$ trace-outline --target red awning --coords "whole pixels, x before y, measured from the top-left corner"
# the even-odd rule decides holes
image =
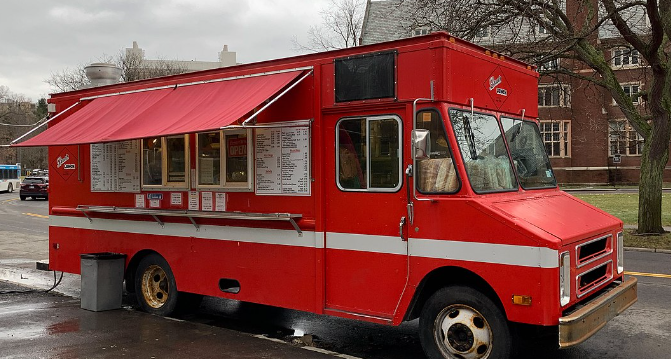
[[[35,137],[13,146],[49,146],[108,142],[216,130],[233,123],[277,93],[300,75],[300,70],[266,75],[189,85],[178,86],[177,88],[162,89],[95,98],[79,110]]]

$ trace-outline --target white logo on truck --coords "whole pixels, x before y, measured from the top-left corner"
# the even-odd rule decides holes
[[[63,164],[69,160],[69,154],[67,154],[63,157],[58,157],[57,160],[57,168],[60,168]]]

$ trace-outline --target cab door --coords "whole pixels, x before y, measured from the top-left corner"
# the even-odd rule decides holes
[[[413,174],[408,196],[410,202],[408,224],[409,228],[408,237],[413,243],[413,248],[421,252],[426,248],[422,246],[430,240],[453,239],[460,235],[462,229],[466,228],[460,213],[469,209],[463,206],[463,201],[455,200],[455,196],[450,196],[460,191],[461,187],[456,163],[450,143],[446,125],[440,111],[435,108],[426,108],[418,111],[415,117],[414,129],[412,135]]]
[[[334,115],[325,116],[327,149],[326,153],[325,234],[325,311],[334,311],[387,319],[393,316],[406,283],[408,263],[405,227],[402,222],[406,214],[407,195],[403,187],[404,175],[402,165],[404,128],[399,114],[372,114],[363,116],[342,117]]]

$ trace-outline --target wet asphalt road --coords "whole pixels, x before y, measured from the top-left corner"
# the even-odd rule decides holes
[[[389,358],[422,358],[423,354],[416,334],[417,320],[398,327],[391,327],[215,298],[206,298],[197,312],[180,317],[178,321],[154,317],[130,309],[134,301],[132,296],[125,297],[124,302],[127,309],[101,313],[92,313],[79,309],[78,299],[34,293],[0,295],[0,357],[143,357],[175,357],[187,354],[196,357],[209,357],[210,351],[198,352],[199,347],[206,347],[218,353],[215,357],[247,358],[278,357],[283,356],[268,356],[264,341],[253,337],[259,334],[280,339],[288,344],[270,343],[286,347],[288,358],[312,358],[317,354],[293,347],[290,343],[295,337],[304,334],[314,335],[316,347],[366,359]],[[560,351],[551,349],[542,342],[525,342],[520,358],[576,359],[591,358],[639,358],[666,359],[671,357],[671,277],[659,278],[639,275],[639,302],[615,319],[588,341],[574,348]],[[0,194],[0,259],[41,251],[46,254],[46,219],[25,214],[46,214],[46,202],[11,201],[11,195]],[[626,271],[671,275],[671,255],[657,253],[625,252]],[[34,240],[36,248],[25,250],[26,242],[19,240],[2,247],[3,242],[12,242],[17,233]],[[230,334],[230,338],[222,341],[223,334],[213,335],[219,330]],[[0,291],[8,284],[0,284]],[[41,355],[26,354],[33,351]]]

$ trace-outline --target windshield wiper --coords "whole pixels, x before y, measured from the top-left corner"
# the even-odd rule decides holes
[[[466,140],[469,150],[471,159],[476,161],[477,157],[477,151],[475,147],[475,137],[471,126],[470,121],[467,116],[462,116],[462,122],[465,132],[465,136]]]

